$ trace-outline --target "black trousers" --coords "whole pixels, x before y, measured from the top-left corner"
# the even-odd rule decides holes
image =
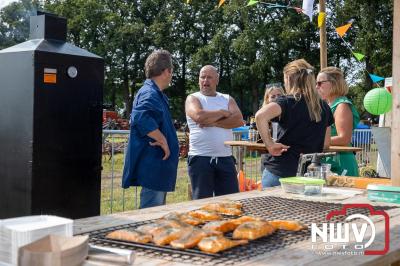
[[[198,199],[235,193],[239,192],[237,173],[235,166],[235,160],[233,156],[223,157],[193,156],[188,156],[188,171],[191,182],[193,199]]]

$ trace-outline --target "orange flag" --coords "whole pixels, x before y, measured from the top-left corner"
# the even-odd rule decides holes
[[[347,24],[343,26],[336,28],[336,30],[337,34],[341,37],[343,37],[350,27],[351,27],[352,23],[348,23],[350,24]]]
[[[218,8],[222,6],[224,4],[225,0],[220,0],[218,6]]]

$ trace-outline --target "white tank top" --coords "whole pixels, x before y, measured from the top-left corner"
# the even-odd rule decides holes
[[[186,116],[187,121],[190,132],[189,139],[189,155],[195,155],[215,157],[224,157],[232,155],[231,147],[228,145],[224,145],[224,141],[229,141],[233,139],[232,130],[218,127],[205,127],[201,128],[188,116]],[[217,93],[217,96],[206,96],[198,92],[191,94],[191,95],[197,98],[201,103],[203,110],[215,111],[216,110],[228,110],[229,98],[230,98],[228,94]]]

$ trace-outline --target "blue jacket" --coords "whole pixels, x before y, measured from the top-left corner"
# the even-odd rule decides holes
[[[133,107],[131,116],[130,135],[127,148],[122,179],[122,187],[127,188],[131,186],[140,186],[159,191],[174,191],[176,182],[177,171],[179,155],[179,146],[175,128],[174,128],[169,110],[169,104],[167,96],[160,90],[154,81],[148,79],[138,92],[133,103]],[[150,146],[148,142],[154,142],[154,140],[146,135],[157,128],[164,134],[168,143],[171,154],[167,160],[162,160],[164,153],[162,149],[158,146]]]

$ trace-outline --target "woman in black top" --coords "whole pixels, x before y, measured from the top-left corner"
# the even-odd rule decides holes
[[[256,124],[262,139],[269,153],[267,154],[265,164],[265,169],[263,173],[262,182],[263,187],[270,187],[280,185],[279,178],[295,176],[300,155],[310,153],[322,152],[323,148],[329,146],[330,136],[330,126],[333,122],[333,117],[329,107],[325,102],[321,100],[315,88],[315,82],[314,69],[308,62],[303,59],[299,59],[287,64],[284,69],[284,82],[287,95],[277,98],[275,102],[272,102],[262,107],[256,114]],[[268,125],[270,121],[278,122],[278,131],[276,143],[272,140]]]

